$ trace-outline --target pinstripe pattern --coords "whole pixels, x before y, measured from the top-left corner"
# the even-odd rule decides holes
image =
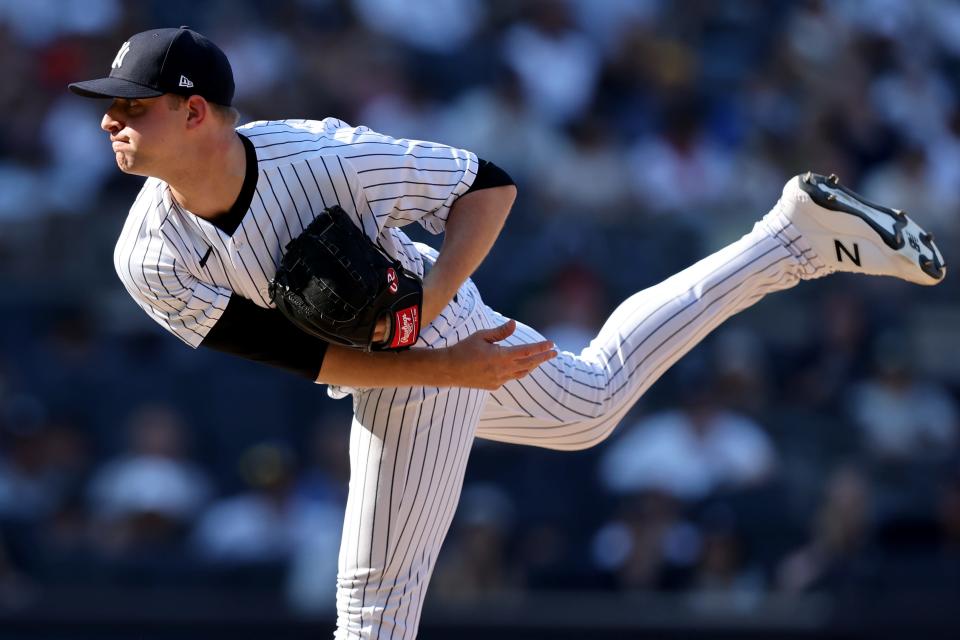
[[[658,285],[638,293],[621,303],[589,346],[578,355],[567,353],[493,392],[460,388],[328,389],[333,397],[353,394],[354,413],[349,450],[351,473],[338,565],[336,638],[410,639],[416,636],[427,586],[459,499],[470,450],[475,437],[564,450],[591,447],[608,436],[629,408],[662,373],[727,318],[773,292],[819,272],[805,260],[809,249],[793,228],[773,217],[733,244]],[[253,123],[240,129],[256,146],[259,175],[252,201],[239,227],[230,235],[179,207],[163,182],[149,178],[135,201],[115,250],[115,266],[128,291],[151,317],[192,347],[198,346],[235,293],[268,308],[267,288],[285,246],[325,207],[339,203],[370,237],[417,274],[438,255],[433,249],[410,241],[398,228],[415,220],[434,233],[442,230],[451,205],[471,185],[477,166],[473,154],[432,143],[395,139],[330,119],[322,121],[274,121]],[[469,279],[442,313],[423,330],[414,349],[451,346],[477,330],[498,325],[505,319],[485,305]],[[542,339],[532,328],[520,324],[507,343],[518,344]]]
[[[608,436],[636,400],[665,371],[723,321],[769,293],[794,286],[801,279],[803,244],[795,230],[782,228],[774,233],[759,224],[749,235],[656,286],[634,295],[616,309],[591,345],[579,355],[568,353],[542,365],[525,379],[510,382],[493,393],[459,389],[404,389],[388,401],[381,390],[355,390],[358,407],[355,431],[362,432],[351,444],[352,478],[351,502],[348,506],[340,562],[338,638],[415,638],[427,585],[459,496],[473,437],[565,450],[580,449],[595,445]],[[478,328],[491,328],[505,319],[483,303],[470,280],[458,292],[457,300],[421,336],[417,348],[449,346]],[[533,329],[521,324],[507,343],[518,344],[543,339]],[[437,252],[418,244],[426,260],[433,261]],[[371,401],[390,415],[371,413],[365,409]]]
[[[422,262],[418,251],[398,227],[417,221],[434,234],[442,231],[452,203],[472,185],[477,166],[475,154],[435,143],[391,138],[362,127],[351,127],[336,119],[317,121],[266,121],[251,123],[237,129],[256,146],[259,174],[253,199],[243,221],[232,235],[182,209],[172,198],[168,186],[158,179],[149,178],[131,208],[115,250],[114,263],[123,284],[148,315],[190,346],[197,347],[219,318],[233,292],[263,307],[271,307],[267,290],[286,245],[324,208],[337,203],[350,213],[367,235],[411,271],[422,276]]]
[[[792,245],[802,241],[794,231],[782,229],[782,238],[774,238],[760,226],[735,243],[657,285],[632,296],[616,309],[594,340],[580,355],[565,352],[524,379],[510,382],[492,394],[475,433],[480,438],[572,451],[593,446],[608,436],[629,408],[667,369],[726,319],[756,302],[766,294],[794,286],[799,281],[801,268]],[[522,325],[506,342],[518,344],[542,339],[533,329]],[[500,314],[487,309],[491,327],[502,321]],[[550,398],[555,399],[546,411],[540,406]]]

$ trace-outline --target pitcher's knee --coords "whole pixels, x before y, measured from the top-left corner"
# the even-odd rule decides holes
[[[581,423],[571,423],[569,432],[551,442],[547,448],[563,451],[579,451],[589,449],[600,444],[612,434],[619,420],[609,422],[599,422],[585,426]]]

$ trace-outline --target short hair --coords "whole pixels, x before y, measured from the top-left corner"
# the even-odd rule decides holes
[[[217,118],[235,128],[240,119],[240,112],[234,107],[211,102],[208,101],[208,105]],[[168,101],[168,105],[171,110],[177,110],[188,100],[187,96],[171,93],[166,94]]]

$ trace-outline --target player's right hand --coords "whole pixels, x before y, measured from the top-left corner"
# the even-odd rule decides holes
[[[509,346],[497,344],[514,333],[517,324],[513,319],[495,328],[478,331],[449,348],[449,362],[452,387],[456,386],[494,390],[511,380],[525,377],[535,368],[558,355],[555,345],[548,340],[533,343]]]

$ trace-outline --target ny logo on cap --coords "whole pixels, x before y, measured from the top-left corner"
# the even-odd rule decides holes
[[[112,63],[110,68],[120,68],[123,62],[124,58],[130,50],[130,45],[129,41],[123,43]]]

